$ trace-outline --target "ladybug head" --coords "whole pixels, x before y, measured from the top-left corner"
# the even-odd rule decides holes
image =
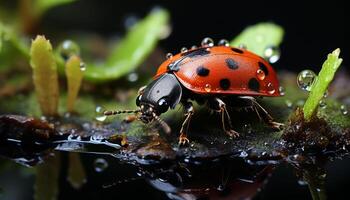
[[[182,88],[179,82],[176,77],[172,74],[167,73],[158,77],[154,80],[142,90],[136,100],[136,105],[140,107],[140,113],[141,111],[140,120],[146,123],[148,123],[154,120],[159,122],[161,121],[158,116],[166,112],[169,108],[173,109],[180,101],[182,94]]]

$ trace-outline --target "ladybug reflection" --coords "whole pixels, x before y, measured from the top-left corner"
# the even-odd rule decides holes
[[[225,40],[220,41],[218,46],[214,46],[211,39],[207,38],[202,41],[210,41],[200,47],[185,51],[173,56],[167,56],[168,59],[160,65],[153,81],[144,87],[140,88],[136,103],[139,109],[135,110],[115,111],[105,111],[104,115],[112,115],[124,113],[139,113],[139,118],[142,122],[147,123],[154,121],[160,123],[166,132],[170,132],[170,127],[158,117],[169,109],[173,109],[179,104],[183,104],[185,118],[180,129],[179,144],[183,145],[189,142],[186,134],[188,129],[190,120],[195,112],[191,101],[195,101],[221,114],[222,127],[225,133],[232,137],[238,137],[239,133],[233,130],[229,113],[227,110],[227,104],[231,105],[229,101],[235,101],[239,100],[255,110],[258,116],[269,126],[276,129],[280,128],[283,124],[275,122],[265,109],[258,103],[254,97],[259,96],[275,97],[280,96],[279,88],[279,84],[276,73],[270,64],[265,60],[259,56],[245,49],[240,48],[230,47]]]

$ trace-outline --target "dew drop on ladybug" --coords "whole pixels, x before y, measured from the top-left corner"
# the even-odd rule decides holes
[[[259,80],[264,80],[265,78],[265,72],[263,70],[259,69],[256,71],[256,75]]]
[[[210,84],[206,84],[204,89],[205,89],[206,92],[210,92],[211,90],[211,85]]]
[[[198,46],[194,45],[190,48],[193,50],[193,49],[197,49],[197,47]]]
[[[169,59],[173,57],[173,54],[171,53],[167,53],[166,56],[167,59]]]
[[[272,83],[268,83],[267,86],[267,92],[270,94],[274,94],[276,90],[275,89]]]
[[[208,37],[207,37],[203,39],[201,43],[201,46],[206,46],[213,47],[214,46],[214,42],[213,39],[212,39]]]
[[[228,47],[229,46],[229,42],[225,39],[221,39],[218,43],[218,46],[224,46]]]
[[[188,51],[189,50],[185,47],[184,47],[182,48],[181,49],[181,53],[184,53]]]

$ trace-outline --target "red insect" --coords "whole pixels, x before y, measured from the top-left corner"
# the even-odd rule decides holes
[[[282,124],[273,121],[272,117],[268,113],[256,100],[253,96],[269,96],[273,97],[280,96],[279,88],[279,84],[276,73],[272,67],[267,61],[255,54],[245,49],[232,47],[228,46],[228,42],[224,40],[220,41],[218,46],[213,46],[212,40],[207,37],[201,47],[184,50],[183,52],[173,56],[169,55],[167,60],[161,64],[152,82],[146,86],[141,88],[135,104],[140,108],[136,110],[120,111],[105,111],[104,115],[111,115],[125,113],[140,113],[139,117],[145,124],[155,120],[161,124],[168,133],[170,129],[165,122],[160,119],[159,115],[165,112],[170,108],[173,109],[179,103],[183,105],[185,110],[185,118],[180,131],[179,144],[184,144],[189,142],[186,134],[190,120],[194,113],[194,110],[191,101],[196,101],[205,105],[211,109],[221,113],[223,130],[231,137],[238,137],[239,133],[233,130],[230,115],[227,110],[227,106],[236,106],[244,104],[244,106],[253,108],[261,119],[274,128],[279,128]]]

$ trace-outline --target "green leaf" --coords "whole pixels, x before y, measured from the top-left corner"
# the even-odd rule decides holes
[[[5,50],[4,47],[7,42],[13,48],[20,54],[24,56],[25,58],[29,58],[29,48],[27,42],[22,38],[19,35],[13,28],[4,24],[0,22],[0,55],[2,52],[2,50]]]
[[[74,2],[76,0],[35,0],[34,3],[34,8],[38,15],[42,15],[44,13],[48,10],[52,8],[57,6]]]
[[[91,81],[99,82],[113,80],[117,79],[122,76],[130,72],[140,65],[143,62],[156,46],[157,42],[161,38],[161,34],[164,30],[168,23],[169,15],[167,11],[160,9],[162,10],[153,11],[145,18],[130,29],[125,38],[122,39],[117,45],[118,46],[113,47],[111,52],[107,59],[106,63],[99,66],[95,66],[87,63],[87,68],[85,74],[85,79]]]
[[[47,41],[44,36],[37,36],[35,40],[32,43],[30,52],[31,58],[30,63],[32,67],[33,71],[33,81],[35,86],[35,90],[39,104],[40,104],[41,110],[44,115],[50,115],[52,116],[57,114],[58,107],[59,91],[57,67],[53,52],[52,51],[52,47],[48,39]]]
[[[67,110],[68,112],[72,112],[74,111],[74,107],[77,97],[78,99],[78,94],[80,89],[83,77],[83,70],[81,69],[81,65],[83,64],[79,56],[71,56],[66,63],[66,70],[67,86],[68,90],[67,101]]]
[[[318,106],[320,101],[323,97],[325,92],[326,92],[329,85],[333,79],[336,72],[342,62],[342,58],[339,58],[340,50],[339,48],[335,50],[330,54],[328,54],[327,60],[323,63],[322,67],[314,84],[312,85],[311,90],[309,96],[306,101],[303,108],[304,116],[305,120],[310,120],[311,118],[317,111]]]
[[[270,46],[279,46],[282,41],[284,33],[284,32],[283,28],[275,24],[271,23],[258,23],[258,24],[245,28],[242,33],[241,33],[234,39],[230,42],[231,47],[232,46],[238,46],[242,44],[246,45],[249,50],[261,56],[265,55],[264,54],[265,49]]]

